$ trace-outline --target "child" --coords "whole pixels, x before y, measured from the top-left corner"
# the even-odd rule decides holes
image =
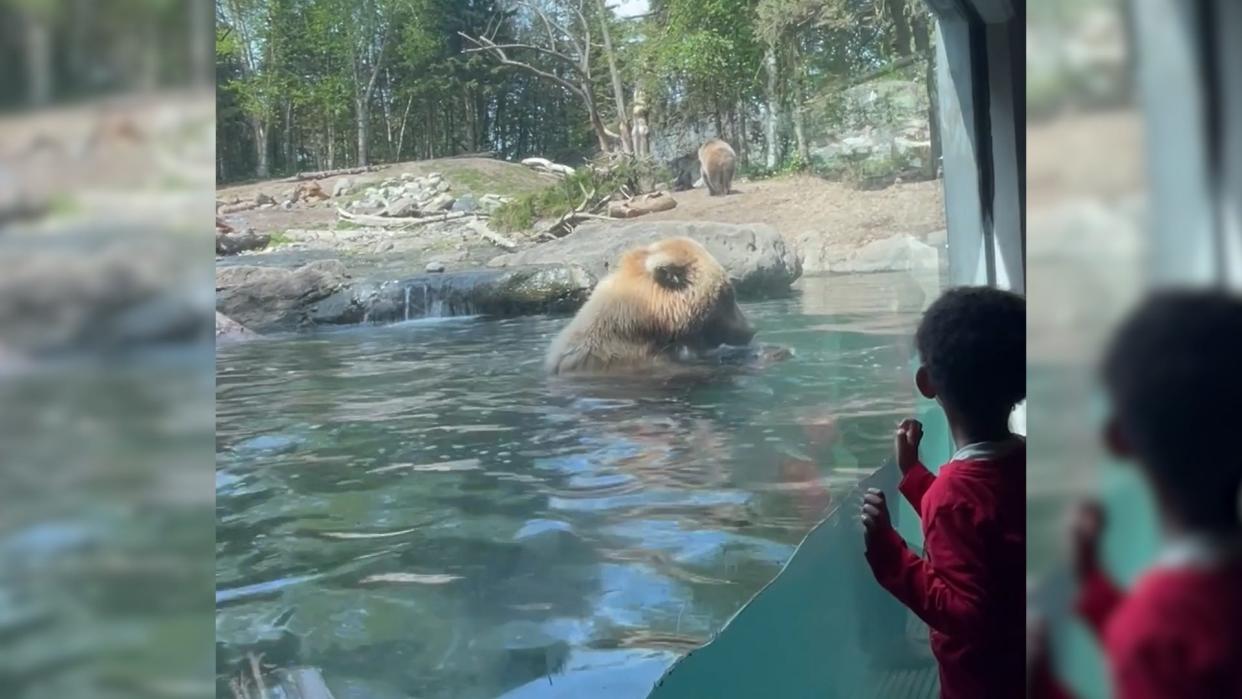
[[[1012,408],[1025,397],[1025,302],[1019,295],[991,288],[960,288],[948,291],[927,309],[915,337],[921,364],[915,378],[920,394],[938,401],[945,414],[957,451],[935,476],[917,458],[923,428],[915,419],[901,422],[895,438],[896,460],[902,476],[899,488],[920,516],[925,540],[925,559],[916,556],[892,527],[883,492],[873,489],[865,496],[862,517],[865,530],[866,557],[878,582],[931,627],[931,647],[939,663],[941,697],[979,699],[1022,696],[1025,677],[1025,443],[1008,429]]]
[[[1098,563],[1098,541],[1105,524],[1101,507],[1091,503],[1078,508],[1073,536],[1076,573],[1080,584],[1077,611],[1102,638],[1116,696],[1128,699],[1210,699],[1242,696],[1242,457],[1235,443],[1240,435],[1236,408],[1242,398],[1242,300],[1213,291],[1167,291],[1152,296],[1122,325],[1104,359],[1103,376],[1112,411],[1103,431],[1106,445],[1115,456],[1135,462],[1154,496],[1165,541],[1163,553],[1126,596],[1107,578]],[[1037,656],[1035,669],[1045,671],[1034,679],[1044,696],[1067,696],[1046,674],[1046,658]]]

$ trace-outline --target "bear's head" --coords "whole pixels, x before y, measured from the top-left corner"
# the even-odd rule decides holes
[[[675,359],[687,353],[693,355],[725,345],[747,345],[756,333],[737,304],[727,272],[701,244],[686,238],[665,239],[624,253],[612,273],[599,282],[586,303],[548,349],[547,368],[552,373],[613,371],[641,366],[657,359]]]
[[[632,322],[648,325],[653,337],[666,338],[677,345],[694,350],[712,349],[722,345],[747,345],[756,333],[738,305],[727,272],[701,244],[689,238],[671,238],[629,251],[622,257],[612,278],[617,285],[626,287],[640,302],[630,307],[635,315]]]

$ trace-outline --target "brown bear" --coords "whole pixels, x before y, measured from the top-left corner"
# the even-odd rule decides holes
[[[711,196],[723,196],[729,194],[736,167],[736,154],[729,144],[719,139],[713,139],[703,144],[698,151],[698,156],[703,182],[707,187]]]
[[[572,321],[553,341],[546,358],[545,368],[552,374],[615,371],[643,367],[716,348],[722,345],[747,345],[754,336],[754,330],[738,306],[726,271],[702,245],[688,238],[672,238],[625,252],[613,272],[601,280]]]

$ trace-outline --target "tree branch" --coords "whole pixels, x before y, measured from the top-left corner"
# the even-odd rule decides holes
[[[509,57],[499,45],[495,44],[484,38],[478,38],[472,37],[462,32],[458,32],[461,37],[475,44],[477,48],[469,49],[464,49],[464,53],[477,52],[492,52],[501,64],[521,69],[550,81],[554,82],[582,98],[587,98],[580,86],[555,74],[539,69],[531,64],[515,60]]]

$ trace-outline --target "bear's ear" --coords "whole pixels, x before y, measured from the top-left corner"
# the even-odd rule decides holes
[[[656,252],[647,256],[646,268],[658,285],[671,290],[678,290],[683,289],[689,285],[693,263],[681,256],[676,256],[660,252]]]

